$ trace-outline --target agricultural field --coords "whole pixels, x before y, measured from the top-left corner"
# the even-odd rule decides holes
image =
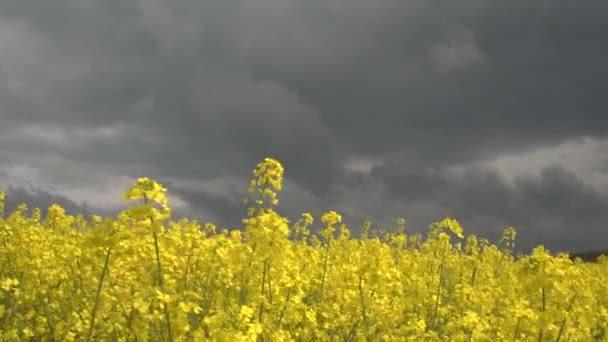
[[[306,212],[298,222],[291,223],[274,211],[282,185],[283,168],[278,161],[268,158],[257,165],[249,191],[254,200],[241,230],[218,229],[214,224],[181,219],[178,223],[170,220],[171,209],[166,198],[166,188],[148,178],[141,178],[123,196],[135,204],[115,219],[66,215],[61,206],[51,206],[44,221],[38,209],[28,218],[25,204],[0,221],[0,340],[6,341],[425,341],[608,341],[608,260],[602,256],[597,263],[586,263],[563,254],[553,256],[540,245],[529,255],[514,257],[515,230],[509,226],[495,244],[475,235],[466,236],[458,221],[449,217],[431,225],[426,236],[408,234],[404,219],[398,219],[393,230],[378,231],[366,220],[359,236],[353,237],[336,211],[324,213],[316,230],[314,217]]]

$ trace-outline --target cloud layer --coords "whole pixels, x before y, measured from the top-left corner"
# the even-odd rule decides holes
[[[527,1],[329,0],[145,0],[58,0],[47,3],[26,0],[0,2],[0,180],[5,187],[13,186],[15,197],[44,205],[62,195],[67,204],[87,202],[94,212],[121,208],[120,195],[136,177],[147,176],[167,182],[172,202],[185,214],[236,228],[246,211],[239,199],[245,195],[252,168],[266,155],[279,159],[286,168],[286,183],[279,210],[294,220],[305,210],[318,215],[327,210],[339,210],[356,231],[366,216],[386,226],[402,215],[413,231],[425,231],[428,224],[450,214],[461,221],[466,232],[497,238],[506,226],[515,226],[523,250],[541,242],[554,251],[605,248],[608,186],[608,102],[603,94],[608,48],[603,42],[608,28],[608,2],[586,0],[574,2],[542,0]],[[35,189],[25,196],[26,182]]]

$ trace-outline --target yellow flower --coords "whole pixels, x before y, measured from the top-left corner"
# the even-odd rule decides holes
[[[166,193],[167,189],[163,187],[158,183],[146,177],[138,179],[136,183],[123,195],[123,200],[135,200],[144,198],[151,201],[154,201],[166,207],[167,203]]]
[[[417,321],[416,326],[416,330],[419,332],[423,332],[425,331],[427,326],[425,320],[420,319],[420,320]]]
[[[138,312],[143,313],[147,312],[149,308],[149,304],[146,302],[141,298],[137,298],[133,303],[133,308],[138,311]]]
[[[178,305],[178,306],[182,311],[186,313],[190,313],[192,312],[197,313],[197,314],[201,312],[201,308],[198,304],[190,302],[182,302],[180,301]]]
[[[303,213],[302,216],[304,217],[304,221],[306,225],[312,225],[314,220],[313,216],[309,213]]]
[[[34,336],[34,332],[30,329],[28,328],[26,328],[22,330],[23,335],[27,338],[33,337]]]
[[[253,316],[254,310],[248,306],[244,305],[241,307],[240,316],[240,320],[243,321],[249,321]]]
[[[328,225],[332,225],[341,222],[342,218],[341,215],[334,211],[331,211],[327,213],[326,212],[323,216],[322,214],[322,222],[327,223]]]
[[[10,291],[19,286],[19,281],[18,279],[6,278],[8,279],[4,279],[0,284],[0,288],[4,290],[5,291]]]
[[[159,301],[163,303],[168,303],[172,301],[172,297],[169,294],[163,293],[158,289],[155,289],[155,294],[156,294],[155,298]]]
[[[433,223],[431,226],[432,229],[447,228],[460,238],[463,238],[463,230],[459,223],[455,220],[450,218],[445,218],[445,219],[438,223]]]

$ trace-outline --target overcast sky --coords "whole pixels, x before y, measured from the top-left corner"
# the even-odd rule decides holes
[[[21,202],[44,208],[56,201],[74,213],[86,202],[89,212],[112,215],[125,205],[120,197],[137,177],[150,176],[169,188],[170,204],[177,214],[235,229],[247,212],[241,201],[256,164],[268,155],[281,161],[285,168],[285,182],[278,211],[295,222],[302,212],[312,212],[320,226],[320,214],[330,209],[342,213],[346,224],[357,233],[366,216],[377,226],[392,226],[397,217],[404,217],[409,232],[426,232],[429,224],[450,215],[460,221],[466,231],[496,241],[504,227],[516,227],[518,249],[527,250],[540,242],[553,251],[578,251],[608,247],[608,1],[592,0],[159,0],[0,0],[0,186],[6,189],[9,209]]]

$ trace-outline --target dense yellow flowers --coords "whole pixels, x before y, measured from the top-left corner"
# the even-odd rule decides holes
[[[118,215],[116,219],[67,215],[59,205],[51,206],[43,223],[38,209],[28,218],[26,205],[20,205],[8,218],[0,217],[0,341],[44,340],[73,341],[93,340],[108,341],[520,341],[608,341],[608,259],[595,264],[574,263],[564,255],[552,256],[540,245],[530,256],[512,257],[516,230],[508,226],[496,246],[474,236],[464,237],[463,228],[451,217],[432,224],[427,237],[406,234],[405,220],[399,217],[393,230],[373,230],[369,219],[363,225],[360,238],[352,238],[340,214],[332,210],[321,216],[321,226],[313,230],[314,218],[307,212],[293,225],[272,208],[278,204],[277,193],[282,189],[283,166],[277,161],[268,157],[257,166],[248,193],[256,196],[254,209],[249,207],[243,230],[230,230],[185,219],[173,222],[164,187],[150,179],[141,177],[124,195],[125,200],[140,202]],[[0,192],[0,214],[3,210],[4,193]]]

